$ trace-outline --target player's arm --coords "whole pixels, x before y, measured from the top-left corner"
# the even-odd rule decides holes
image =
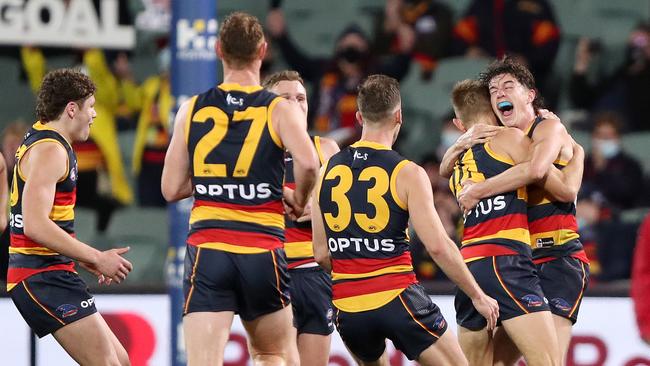
[[[283,99],[278,102],[273,110],[271,121],[271,126],[279,137],[282,143],[291,154],[293,160],[296,188],[293,192],[293,198],[288,201],[297,206],[293,208],[299,215],[307,203],[310,193],[314,185],[319,166],[319,162],[317,154],[307,132],[306,123],[306,116],[299,108],[298,104],[293,102]]]
[[[409,217],[418,236],[422,241],[427,251],[448,277],[470,298],[477,309],[487,320],[489,330],[494,328],[498,315],[498,306],[495,300],[487,296],[478,285],[464,262],[462,257],[454,242],[448,237],[434,206],[432,189],[426,173],[421,167],[409,162],[398,174],[397,181],[398,196],[406,205],[409,212],[413,214]]]
[[[558,201],[563,202],[574,202],[576,199],[581,186],[582,179],[584,168],[584,162],[585,156],[584,149],[578,144],[574,142],[573,149],[573,156],[568,165],[561,170],[553,166],[549,172],[548,176],[537,184],[542,186],[548,192]]]
[[[454,144],[447,149],[441,161],[439,174],[445,178],[450,178],[452,174],[455,163],[462,153],[473,146],[480,143],[484,143],[490,140],[503,127],[484,124],[476,124],[461,135]]]
[[[26,182],[23,190],[22,209],[25,235],[47,248],[74,259],[87,263],[100,273],[119,283],[127,276],[132,267],[131,263],[120,256],[130,248],[119,248],[101,252],[74,238],[58,226],[49,217],[55,197],[57,181],[67,173],[67,153],[63,147],[55,143],[45,142],[34,146],[23,156],[29,161],[21,161],[20,167]]]
[[[4,231],[7,225],[7,203],[8,195],[7,172],[7,168],[6,163],[4,158],[0,154],[0,232]]]
[[[174,120],[174,129],[170,144],[167,150],[161,180],[161,190],[164,197],[168,202],[176,201],[191,196],[193,191],[190,174],[189,160],[189,156],[186,139],[186,128],[190,128],[188,119],[191,112],[192,98],[182,104]]]
[[[321,153],[323,160],[322,164],[329,160],[333,155],[340,151],[339,145],[332,139],[324,137],[320,137],[320,145]]]
[[[332,271],[331,260],[327,242],[323,219],[320,208],[318,198],[320,188],[320,184],[318,184],[311,199],[311,210],[312,232],[312,238],[314,257],[318,264],[328,273]],[[324,169],[321,170],[321,180],[324,173]]]

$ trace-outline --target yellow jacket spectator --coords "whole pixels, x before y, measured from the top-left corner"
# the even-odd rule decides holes
[[[86,143],[76,147],[80,172],[94,170],[104,165],[110,179],[112,196],[122,204],[130,204],[133,200],[133,194],[127,181],[119,147],[115,125],[114,112],[118,106],[118,83],[108,67],[102,51],[97,49],[92,49],[85,52],[83,56],[83,64],[92,80],[97,85],[96,102],[95,108],[97,112],[97,117],[94,122],[90,134],[94,144]],[[46,71],[46,61],[40,49],[35,48],[23,47],[21,53],[24,68],[28,77],[31,88],[36,92]]]

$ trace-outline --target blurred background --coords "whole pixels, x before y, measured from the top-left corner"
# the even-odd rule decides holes
[[[650,183],[650,0],[283,0],[217,0],[217,20],[237,9],[256,15],[265,26],[270,49],[262,68],[263,75],[288,68],[300,71],[307,84],[310,104],[309,129],[315,134],[332,137],[343,147],[355,140],[361,133],[354,120],[356,86],[370,73],[384,73],[401,80],[404,123],[395,150],[424,166],[429,174],[437,208],[449,235],[458,241],[462,216],[445,180],[438,176],[439,158],[460,134],[451,123],[452,113],[448,94],[456,81],[477,76],[493,58],[510,54],[529,65],[548,108],[556,112],[587,154],[583,184],[577,204],[580,233],[591,263],[591,284],[586,296],[628,298],[631,290],[639,300],[639,329],[629,329],[630,336],[650,338],[650,308],[645,307],[650,281]],[[160,192],[160,177],[175,105],[170,84],[172,57],[170,50],[171,0],[0,1],[0,146],[9,166],[26,130],[34,121],[35,93],[46,70],[62,67],[80,67],[97,83],[97,116],[89,141],[75,145],[80,167],[75,227],[79,238],[99,248],[129,244],[134,270],[123,285],[92,289],[99,293],[166,294],[170,266],[166,266],[178,253],[169,250],[169,215]],[[414,234],[413,251],[417,274],[432,294],[450,295],[454,289],[422,248]],[[72,39],[53,31],[59,27],[100,24],[106,29],[112,21],[113,43],[96,41],[102,34],[92,34]],[[20,21],[45,24],[39,38],[15,37]],[[0,273],[5,274],[8,237],[5,232],[0,258]],[[208,22],[188,26],[197,33],[217,26]],[[625,365],[650,365],[650,350],[646,346],[644,362]],[[573,364],[620,364],[581,361],[570,359]]]

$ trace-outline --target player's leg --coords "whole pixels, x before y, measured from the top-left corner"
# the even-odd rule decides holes
[[[564,364],[572,335],[572,329],[573,323],[568,319],[564,317],[557,315],[553,314],[552,319],[553,317],[554,326],[557,337],[559,351],[560,353],[562,364]]]
[[[462,351],[470,365],[492,365],[493,353],[492,334],[485,328],[481,330],[475,331],[459,326],[458,340]]]
[[[502,325],[505,330],[512,341],[523,355],[526,361],[528,366],[547,365],[560,365],[559,348],[555,334],[552,317],[550,311],[542,311],[540,312],[535,312],[502,321]],[[531,329],[536,330],[531,333]],[[543,338],[544,342],[540,342]]]
[[[120,360],[111,336],[111,333],[106,324],[98,313],[95,313],[86,317],[69,324],[59,329],[52,334],[57,341],[76,362],[82,365],[125,365]]]
[[[383,315],[386,319],[386,326],[384,330],[397,348],[401,351],[411,360],[417,360],[422,366],[435,365],[468,365],[467,360],[462,351],[455,334],[447,328],[447,323],[439,309],[431,300],[420,284],[413,284],[400,293],[396,298],[383,307]]]
[[[469,365],[468,361],[464,355],[453,331],[447,329],[436,342],[423,351],[417,359],[421,366],[448,365],[450,366],[461,365]]]
[[[493,349],[491,332],[487,332],[487,323],[485,319],[474,307],[470,298],[458,288],[455,296],[454,303],[456,314],[456,318],[459,330],[458,339],[461,348],[470,365],[492,365],[492,359]],[[470,272],[478,279],[482,277],[480,271],[489,264],[490,259],[486,258],[469,264]],[[485,265],[480,262],[486,262]],[[482,283],[478,280],[479,285]]]
[[[291,340],[289,347],[288,359],[287,364],[289,366],[294,366],[301,365],[301,357],[299,351],[298,338],[298,334],[294,321],[294,326],[291,327],[289,337]],[[248,342],[249,352],[250,353],[252,352],[250,342]],[[294,320],[295,318],[295,308],[293,311]]]
[[[493,344],[494,348],[493,361],[493,366],[509,366],[516,365],[517,361],[521,359],[522,355],[518,348],[512,341],[503,327],[499,326],[493,333]]]
[[[183,327],[188,365],[223,365],[224,351],[228,340],[234,314],[232,311],[222,311],[220,312],[193,312],[186,314],[183,318]]]
[[[291,357],[291,349],[296,347],[296,339],[292,324],[293,317],[289,294],[289,278],[286,261],[286,256],[283,249],[278,249],[260,254],[239,255],[233,254],[231,258],[238,271],[238,276],[236,282],[239,307],[239,314],[249,337],[249,346],[252,359],[256,365],[285,365]]]
[[[334,331],[333,318],[333,309],[331,303],[332,293],[330,276],[319,267],[295,269],[291,271],[291,283],[292,305],[294,309],[294,325],[298,333],[298,349],[302,365],[327,366],[329,362],[329,357],[331,338],[330,334]]]
[[[576,258],[570,256],[566,256],[540,264],[537,266],[540,277],[541,284],[548,299],[550,308],[553,315],[553,321],[555,325],[561,360],[565,360],[571,337],[572,326],[577,320],[578,313],[585,289],[587,288],[589,280],[589,265]]]
[[[328,365],[331,341],[331,335],[326,335],[303,333],[298,336],[298,349],[300,356],[301,365]]]
[[[223,251],[199,248],[188,244],[185,259],[184,292],[185,298],[183,323],[184,337],[188,362],[189,365],[222,365],[225,347],[227,343],[234,314],[237,309],[237,301],[233,286],[237,273],[229,258],[231,254]]]
[[[295,339],[293,335],[291,322],[292,316],[291,306],[289,305],[279,310],[272,313],[260,316],[253,320],[243,322],[245,328],[248,333],[251,357],[255,365],[285,365],[290,357],[291,343],[295,344]]]

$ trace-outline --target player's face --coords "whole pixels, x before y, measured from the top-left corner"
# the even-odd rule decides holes
[[[94,108],[95,103],[95,99],[94,95],[92,95],[84,101],[80,106],[78,111],[75,114],[73,120],[75,130],[73,134],[75,141],[84,141],[88,139],[90,130],[90,126],[96,116],[96,112]]]
[[[525,117],[525,112],[534,99],[534,91],[530,90],[520,83],[515,77],[510,74],[500,74],[491,79],[488,85],[492,107],[495,113],[503,125],[510,127],[516,127],[521,121],[522,117]]]
[[[303,85],[298,81],[292,81],[285,80],[278,82],[275,86],[271,88],[271,91],[286,99],[297,102],[305,114],[305,116],[308,112],[308,105],[307,100],[306,91]]]

